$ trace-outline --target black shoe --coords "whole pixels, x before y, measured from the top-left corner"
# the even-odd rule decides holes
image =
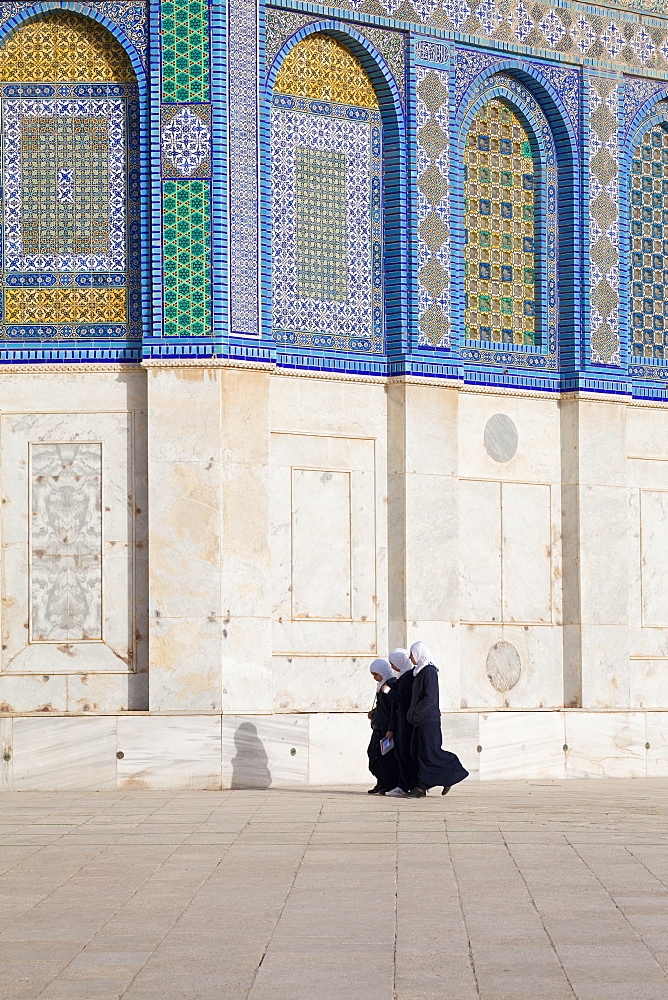
[[[407,794],[410,797],[417,798],[426,797],[426,790],[419,786],[415,786],[414,788],[410,790]]]
[[[448,793],[451,789],[452,786],[444,786],[441,794],[443,795],[443,796],[448,794]]]
[[[377,784],[374,788],[368,790],[368,794],[372,795],[377,794],[384,794],[384,790]]]

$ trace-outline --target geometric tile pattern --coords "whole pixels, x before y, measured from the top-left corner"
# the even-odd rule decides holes
[[[451,303],[450,265],[449,133],[448,72],[416,66],[417,118],[417,183],[418,205],[418,341],[421,346],[450,347]]]
[[[228,0],[229,117],[230,171],[229,175],[230,221],[230,312],[232,333],[256,337],[259,332],[260,297],[259,278],[259,203],[257,152],[258,78],[257,49],[257,17],[255,4],[244,0]]]
[[[646,358],[661,359],[668,358],[668,125],[657,124],[643,134],[633,152],[630,189],[631,271],[631,354],[635,359]]]
[[[271,114],[273,307],[273,334],[277,343],[376,353],[383,351],[382,204],[383,200],[381,119],[375,93],[360,63],[346,49],[326,36],[312,34],[294,47],[280,68],[274,92]],[[326,74],[322,71],[323,64],[332,70]]]
[[[161,107],[162,123],[161,135],[162,177],[206,177],[211,175],[211,105],[182,105],[166,104]]]
[[[164,294],[164,336],[207,336],[210,330],[211,267],[210,222],[210,185],[208,181],[195,179],[191,180],[170,180],[163,182],[163,272]]]
[[[342,103],[356,107],[378,109],[378,100],[370,80],[360,62],[339,42],[327,35],[315,33],[308,36],[288,51],[281,65],[274,84],[274,92],[314,100]]]
[[[535,252],[534,193],[537,188],[540,164],[534,162],[530,136],[515,112],[501,100],[493,99],[481,107],[470,125],[465,148],[465,219],[466,235],[465,264],[465,339],[535,346],[539,341],[537,322],[540,313],[536,303],[539,260]]]
[[[620,87],[616,79],[592,76],[590,80],[589,119],[589,172],[590,287],[591,361],[613,366],[620,363],[619,296],[619,178]]]
[[[0,92],[0,112],[2,116],[2,176],[4,192],[2,231],[4,250],[0,275],[4,305],[3,338],[39,341],[102,338],[137,338],[141,336],[140,273],[138,91],[131,64],[122,47],[102,25],[66,11],[57,11],[22,25],[0,49],[0,66],[5,84]]]
[[[161,8],[162,48],[162,101],[172,103],[209,102],[209,47],[208,4],[202,0],[162,0]]]

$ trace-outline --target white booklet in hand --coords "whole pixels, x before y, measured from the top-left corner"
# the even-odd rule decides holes
[[[390,738],[382,738],[380,742],[381,750],[381,754],[384,755],[394,748],[394,740]]]

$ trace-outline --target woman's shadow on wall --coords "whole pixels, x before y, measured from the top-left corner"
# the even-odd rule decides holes
[[[258,737],[255,725],[249,722],[245,722],[240,724],[235,733],[234,738],[236,753],[232,760],[232,789],[255,788],[267,788],[271,785],[272,777],[268,767],[268,757],[262,742]]]

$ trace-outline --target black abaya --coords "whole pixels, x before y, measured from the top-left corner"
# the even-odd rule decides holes
[[[417,764],[417,786],[426,790],[435,786],[449,787],[465,779],[468,773],[455,754],[442,749],[442,736],[439,701],[438,672],[434,664],[428,664],[418,671],[413,683],[408,718],[414,727],[411,744],[411,754]]]
[[[417,784],[417,761],[412,757],[411,748],[413,727],[407,718],[407,713],[410,706],[413,681],[413,670],[409,670],[400,675],[387,696],[393,704],[394,712],[392,722],[395,746],[394,750],[400,774],[399,786],[407,792]]]
[[[385,791],[392,790],[400,784],[400,774],[394,748],[384,755],[381,754],[380,743],[390,729],[393,707],[387,695],[380,690],[377,695],[376,705],[373,712],[371,737],[368,749],[369,769],[377,781],[378,786]],[[389,685],[393,686],[397,682],[392,680]]]

